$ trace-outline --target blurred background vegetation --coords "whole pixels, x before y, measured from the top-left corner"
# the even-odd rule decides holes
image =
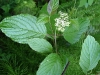
[[[36,72],[39,66],[39,64],[45,57],[45,55],[41,54],[39,54],[31,49],[28,45],[25,45],[17,43],[13,41],[10,38],[6,37],[0,30],[0,75],[36,75]],[[87,31],[86,35],[89,34],[93,35],[98,42],[100,43],[100,0],[95,0],[93,4],[87,8],[83,7],[79,8],[79,1],[81,0],[60,0],[60,5],[58,9],[58,11],[61,11],[69,13],[70,19],[77,18],[89,17],[91,24]],[[6,17],[15,15],[20,14],[29,14],[33,15],[38,16],[41,9],[44,5],[45,4],[49,2],[49,0],[0,0],[0,21]],[[59,52],[67,56],[70,62],[70,63],[67,70],[65,75],[84,75],[78,63],[79,63],[79,60],[81,48],[83,40],[82,38],[77,44],[71,45],[67,42],[66,42],[62,37],[58,38],[58,39]],[[96,73],[95,74],[100,71],[100,62],[92,73]]]

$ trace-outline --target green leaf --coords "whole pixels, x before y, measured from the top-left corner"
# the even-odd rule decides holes
[[[27,40],[34,38],[44,38],[46,34],[47,30],[46,32],[46,28],[44,24],[42,23],[37,22],[37,18],[34,16],[26,14],[20,14],[22,15],[18,15],[6,18],[0,23],[0,28],[2,31],[4,33],[13,40],[20,43],[27,43]]]
[[[86,39],[85,38],[84,42],[82,46],[82,49],[80,58],[80,62],[79,63],[84,73],[86,73],[90,70],[91,70],[96,67],[97,64],[100,59],[100,46],[98,42],[94,40],[96,39],[95,38],[89,35],[88,35]]]
[[[40,9],[39,14],[44,14],[48,15],[47,8],[47,4],[48,6],[47,2],[46,4],[42,6],[41,11]]]
[[[42,63],[40,65],[36,75],[61,75],[63,68],[61,60],[58,54],[54,53],[53,53],[49,55],[42,61]]]
[[[55,20],[54,19],[60,16],[58,14],[54,14],[50,16],[50,20],[49,21],[51,22],[46,23],[47,33],[51,35],[53,35],[55,31],[56,27],[54,24],[55,24]]]
[[[87,0],[80,0],[80,2],[79,7],[80,7],[84,6],[87,2]]]
[[[92,4],[94,0],[88,0],[88,4],[91,5],[92,5]]]
[[[5,5],[1,7],[5,12],[6,14],[9,13],[10,8],[11,8],[9,4],[8,4],[6,5]]]
[[[41,14],[38,18],[38,22],[46,24],[44,23],[47,23],[49,20],[49,16],[45,14]]]
[[[48,53],[52,52],[53,47],[52,46],[49,42],[44,39],[38,38],[34,38],[30,40],[29,39],[28,43],[31,48],[36,51],[42,53]]]
[[[85,6],[86,9],[88,7],[88,3],[86,3]]]
[[[48,4],[47,9],[48,13],[50,14],[55,12],[59,6],[59,0],[50,0]]]
[[[81,36],[85,31],[86,33],[86,29],[87,31],[89,24],[90,26],[90,22],[89,19],[85,19],[87,18],[83,19],[73,19],[71,22],[70,26],[68,28],[67,26],[63,34],[64,38],[70,43],[73,44],[77,42],[78,42],[81,37]]]

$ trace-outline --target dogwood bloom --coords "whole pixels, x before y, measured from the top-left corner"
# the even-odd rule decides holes
[[[66,26],[69,26],[70,23],[68,18],[68,14],[66,13],[62,13],[64,12],[59,11],[60,17],[56,18],[55,21],[55,26],[56,26],[58,31],[64,32]]]

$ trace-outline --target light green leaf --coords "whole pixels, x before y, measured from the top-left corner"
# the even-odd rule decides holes
[[[86,9],[88,7],[88,3],[86,3],[85,6]]]
[[[29,39],[28,43],[31,48],[36,51],[42,53],[48,53],[52,52],[52,48],[53,49],[51,44],[47,41],[45,39],[39,38],[34,38],[30,40]]]
[[[36,75],[61,75],[63,69],[62,62],[58,54],[54,53],[53,53],[49,55],[42,61],[42,63],[40,65]]]
[[[46,24],[44,23],[47,23],[49,20],[49,16],[45,14],[41,14],[38,18],[38,22]]]
[[[92,4],[94,0],[88,0],[88,4],[91,5],[92,5]]]
[[[26,14],[20,14],[22,15],[18,15],[6,18],[0,23],[0,28],[2,31],[4,33],[13,40],[20,43],[27,43],[27,40],[34,38],[44,38],[46,34],[47,30],[46,32],[46,28],[44,24],[42,23],[37,22],[37,18],[34,16]]]
[[[71,23],[69,27],[66,27],[66,28],[63,34],[64,38],[70,43],[73,44],[77,42],[78,42],[81,37],[81,36],[85,31],[86,33],[86,29],[87,31],[89,24],[90,26],[90,22],[89,19],[85,19],[87,18],[83,19],[73,19],[73,21],[71,21]]]
[[[97,64],[100,59],[100,46],[98,42],[94,40],[96,39],[95,38],[89,35],[88,35],[86,39],[85,38],[84,42],[82,46],[82,49],[80,58],[80,62],[79,63],[84,73],[86,73],[90,70],[91,70],[96,67]]]
[[[59,0],[50,0],[48,4],[47,10],[49,14],[54,13],[57,9],[59,5]]]
[[[87,0],[80,0],[80,2],[79,7],[80,7],[84,6],[87,2]]]

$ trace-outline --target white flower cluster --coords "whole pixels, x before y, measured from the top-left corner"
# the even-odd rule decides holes
[[[69,26],[70,23],[68,18],[68,14],[66,13],[62,13],[64,12],[59,11],[60,17],[55,19],[56,22],[55,25],[56,26],[58,31],[64,32],[66,26]]]

